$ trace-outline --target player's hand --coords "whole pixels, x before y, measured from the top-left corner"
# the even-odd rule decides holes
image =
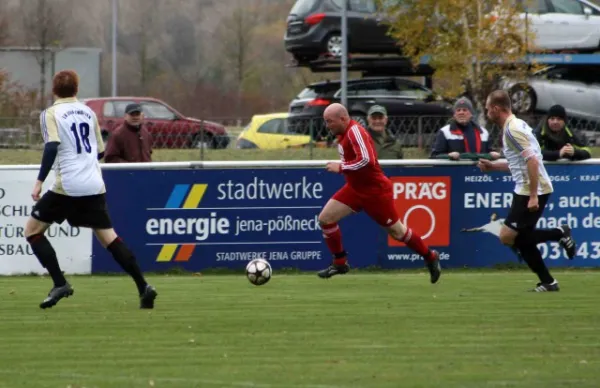
[[[37,202],[41,197],[42,186],[42,182],[38,181],[36,181],[31,195],[32,199]]]
[[[538,210],[539,209],[539,205],[538,196],[536,195],[534,196],[530,196],[528,203],[528,209],[530,212],[534,212]]]
[[[341,163],[335,162],[328,162],[326,166],[326,170],[329,172],[338,173],[340,173],[341,169]]]
[[[494,151],[490,152],[490,155],[493,160],[496,160],[501,158],[501,154],[497,152],[492,152]]]
[[[452,152],[448,154],[449,158],[453,160],[459,160],[460,158],[460,153],[456,152]]]
[[[484,159],[479,159],[479,160],[477,165],[482,172],[489,172],[493,170],[493,164],[490,160]]]

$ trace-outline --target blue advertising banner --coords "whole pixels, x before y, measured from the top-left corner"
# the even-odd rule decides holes
[[[317,220],[320,209],[343,183],[343,177],[318,169],[227,169],[221,170],[139,171],[105,171],[108,204],[115,228],[139,258],[144,271],[165,270],[173,266],[192,271],[218,267],[238,268],[254,258],[265,257],[274,268],[291,267],[314,270],[329,264],[331,257],[326,251]],[[341,224],[345,231],[345,239],[351,247],[360,246],[361,241],[376,241],[380,233],[376,225],[363,214],[359,214]],[[120,271],[118,267],[95,241],[93,267],[94,272]],[[371,255],[356,256],[353,265],[364,267],[375,264],[376,255],[374,250]]]
[[[481,267],[518,262],[513,252],[499,243],[497,236],[510,207],[514,185],[508,173],[483,174],[474,166],[394,168],[385,170],[394,182],[396,201],[402,219],[418,233],[426,238],[425,242],[439,250],[445,267]],[[546,165],[555,190],[550,199],[543,216],[538,223],[539,228],[553,228],[566,223],[573,229],[573,235],[578,244],[578,255],[574,261],[567,260],[565,253],[556,242],[540,244],[540,249],[548,266],[576,266],[581,267],[596,266],[600,264],[600,237],[597,231],[600,226],[600,194],[593,192],[600,184],[600,168],[596,165],[555,164]],[[379,265],[385,268],[400,268],[422,266],[422,260],[408,249],[393,241],[379,246]]]
[[[317,217],[324,204],[344,183],[342,176],[311,168],[261,168],[251,169],[163,170],[105,170],[108,204],[115,228],[138,258],[143,271],[163,271],[176,267],[191,271],[201,271],[208,268],[243,268],[249,260],[260,256],[269,260],[274,268],[319,269],[329,264],[331,259],[318,226]],[[440,251],[443,267],[479,267],[518,262],[513,252],[499,243],[497,235],[511,203],[513,184],[509,175],[501,173],[483,176],[475,166],[393,167],[384,170],[394,183],[394,194],[401,219],[424,238],[425,242]],[[557,243],[540,244],[544,258],[550,266],[597,266],[600,261],[600,235],[596,232],[600,225],[600,195],[593,191],[600,181],[600,167],[595,165],[557,165],[547,166],[556,189],[538,226],[551,228],[568,222],[579,245],[577,258],[569,262]],[[424,266],[422,259],[402,244],[393,240],[363,213],[351,216],[340,223],[344,243],[353,267],[415,268]],[[92,272],[121,272],[120,268],[100,245],[94,240]]]

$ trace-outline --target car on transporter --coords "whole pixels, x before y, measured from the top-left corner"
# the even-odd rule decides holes
[[[224,126],[214,122],[187,117],[159,99],[147,97],[105,97],[101,98],[90,98],[82,99],[82,102],[89,106],[97,115],[101,129],[102,136],[106,140],[114,130],[123,124],[126,105],[133,103],[141,104],[144,114],[144,124],[153,138],[153,148],[209,148],[218,149],[225,148],[229,145],[230,139]]]
[[[323,56],[340,57],[342,52],[341,21],[343,0],[297,0],[291,10],[287,19],[287,27],[284,39],[285,49],[292,54],[297,62],[305,63]],[[400,54],[401,50],[394,39],[388,35],[389,26],[385,24],[382,15],[377,12],[376,0],[349,0],[348,5],[348,52],[353,53],[376,54]]]
[[[513,0],[513,5],[524,8],[518,17],[525,21],[523,31],[519,31],[509,38],[517,45],[522,45],[527,30],[532,31],[535,37],[530,50],[548,52],[592,52],[600,50],[600,6],[589,0]],[[324,56],[339,58],[342,50],[341,25],[341,16],[343,0],[297,0],[287,17],[287,27],[284,39],[285,48],[295,59],[298,63],[307,63]],[[353,54],[394,54],[401,55],[401,45],[389,35],[389,26],[386,22],[386,13],[378,9],[376,0],[348,0],[348,53]],[[493,21],[502,17],[503,11],[498,1],[491,0],[484,3],[484,11]],[[442,16],[441,20],[429,21],[436,24],[447,23]]]
[[[434,131],[443,126],[452,115],[452,105],[430,89],[417,82],[400,77],[370,77],[348,80],[347,87],[347,98],[349,112],[353,119],[367,127],[367,112],[372,105],[381,105],[386,108],[389,118],[388,128],[392,134],[403,138],[405,146],[417,146],[418,133]],[[289,104],[289,124],[293,131],[306,135],[311,135],[315,141],[331,140],[322,117],[324,110],[329,104],[341,102],[341,82],[337,80],[328,80],[313,83],[306,86]]]

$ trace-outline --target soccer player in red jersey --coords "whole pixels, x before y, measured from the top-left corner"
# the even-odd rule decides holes
[[[327,107],[324,113],[324,119],[328,128],[332,134],[338,137],[338,150],[342,162],[328,162],[326,168],[329,172],[345,174],[346,183],[327,203],[319,215],[319,220],[325,241],[334,258],[331,266],[317,273],[320,278],[329,278],[338,274],[344,274],[348,272],[347,254],[343,247],[341,233],[338,222],[345,217],[362,210],[387,231],[391,237],[403,243],[423,257],[430,274],[430,283],[436,283],[441,274],[438,252],[429,249],[420,237],[400,221],[394,203],[392,182],[384,174],[378,162],[373,141],[364,128],[356,122],[350,119],[347,109],[341,104],[334,103]]]

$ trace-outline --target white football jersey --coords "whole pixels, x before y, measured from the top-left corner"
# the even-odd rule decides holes
[[[59,99],[50,107],[41,113],[40,117],[42,133],[45,142],[60,142],[55,165],[56,179],[51,190],[57,193],[75,197],[101,194],[106,192],[98,158],[99,152],[104,152],[104,146],[100,131],[100,127],[95,113],[86,105],[73,98]]]
[[[507,161],[515,186],[514,193],[521,195],[530,195],[530,190],[529,185],[530,181],[527,166],[527,161],[531,158],[535,158],[539,161],[538,174],[538,182],[537,195],[553,193],[553,187],[543,162],[543,158],[540,146],[531,128],[526,122],[511,115],[506,121],[503,133],[503,151]]]

